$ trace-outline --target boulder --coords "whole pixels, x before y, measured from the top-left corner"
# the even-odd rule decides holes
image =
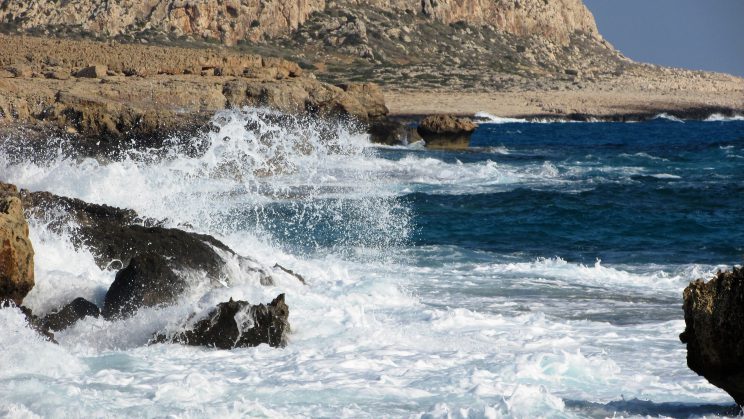
[[[462,118],[451,115],[432,115],[423,119],[420,123],[417,130],[419,134],[426,142],[428,147],[457,148],[466,148],[469,143],[470,137],[478,126],[468,118]]]
[[[27,65],[21,64],[17,64],[19,65],[14,65],[6,67],[6,70],[11,73],[13,77],[20,78],[29,78],[33,76],[33,71],[31,67]]]
[[[44,330],[60,331],[69,327],[78,321],[88,316],[99,317],[100,311],[96,305],[89,301],[83,298],[76,298],[72,302],[42,318],[40,322]]]
[[[150,307],[169,304],[173,303],[187,287],[185,280],[175,274],[168,265],[167,261],[158,253],[148,253],[141,256],[136,256],[131,259],[128,265],[117,273],[114,281],[106,294],[102,314],[107,319],[132,316],[140,307]]]
[[[59,70],[54,70],[44,73],[45,77],[49,79],[60,80],[68,80],[70,77],[69,72],[67,72]]]
[[[369,133],[371,142],[379,144],[392,145],[406,145],[421,140],[421,137],[415,128],[411,128],[398,121],[384,118],[381,118],[370,122],[367,132]]]
[[[17,305],[21,305],[23,299],[34,286],[34,251],[29,236],[29,229],[24,214],[22,202],[15,186],[0,182],[0,301],[7,300],[13,301]]]
[[[155,253],[165,258],[172,269],[187,269],[205,272],[216,277],[221,271],[224,261],[218,251],[228,254],[235,254],[226,245],[211,236],[170,228],[161,227],[157,220],[139,217],[133,210],[117,208],[105,205],[90,204],[78,199],[62,197],[46,192],[34,192],[22,191],[23,201],[30,212],[44,218],[54,217],[51,227],[62,226],[71,221],[79,226],[76,237],[77,243],[91,249],[97,263],[103,268],[127,266],[133,257],[149,253]],[[117,266],[110,266],[115,261],[121,263]]]
[[[285,297],[282,293],[269,304],[252,305],[248,302],[231,300],[220,304],[203,319],[197,321],[184,331],[173,334],[163,333],[158,334],[153,338],[152,343],[180,343],[185,345],[215,347],[221,349],[231,349],[241,347],[253,347],[264,343],[274,347],[281,347],[286,345],[286,335],[289,331],[288,315],[289,311],[285,301]]]
[[[104,65],[93,65],[91,66],[85,67],[76,72],[74,76],[81,78],[103,78],[107,76],[108,68]]]
[[[339,87],[347,93],[358,100],[367,110],[367,116],[372,119],[382,117],[387,115],[389,111],[385,103],[385,98],[383,93],[379,86],[373,83],[349,83],[339,85]]]
[[[739,406],[744,406],[744,268],[735,268],[729,272],[720,272],[707,283],[700,279],[691,283],[684,291],[684,308],[686,328],[680,336],[680,340],[687,345],[687,366],[698,374],[704,377],[712,384],[724,390],[731,395]]]

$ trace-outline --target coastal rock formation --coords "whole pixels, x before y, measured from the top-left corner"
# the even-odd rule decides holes
[[[16,305],[20,305],[25,296],[30,292],[34,285],[34,251],[29,238],[29,228],[23,212],[23,206],[16,187],[8,184],[0,183],[0,302],[7,300],[13,301]]]
[[[180,343],[185,345],[215,347],[221,349],[231,349],[241,347],[253,347],[264,343],[274,347],[281,347],[286,345],[287,334],[289,330],[288,316],[289,310],[285,302],[285,297],[282,293],[269,304],[252,305],[248,302],[231,300],[217,305],[205,318],[192,323],[194,319],[189,319],[184,326],[187,330],[175,334],[161,333],[156,335],[153,339],[152,343]]]
[[[69,0],[62,6],[54,0],[43,0],[31,2],[17,2],[6,0],[0,3],[0,20],[26,29],[43,28],[58,28],[107,36],[130,35],[152,32],[161,32],[176,37],[190,37],[219,40],[224,44],[233,45],[241,41],[256,41],[264,37],[272,37],[296,30],[313,13],[322,13],[328,8],[353,8],[367,5],[388,12],[407,12],[445,23],[467,21],[477,25],[490,24],[505,32],[520,36],[539,36],[563,42],[574,32],[579,31],[598,36],[593,17],[581,0],[513,0],[503,1],[481,0],[281,0],[204,0],[188,2],[176,0],[148,0],[137,2],[117,0],[100,3],[92,0]]]
[[[321,82],[303,72],[297,64],[285,60],[232,52],[108,44],[85,41],[50,40],[0,35],[0,42],[8,47],[0,50],[0,64],[12,65],[20,61],[34,69],[31,75],[0,78],[0,125],[47,124],[69,133],[90,137],[154,139],[166,138],[173,134],[208,128],[208,122],[215,112],[230,107],[255,106],[266,107],[293,114],[309,112],[326,117],[352,118],[363,122],[387,114],[382,93],[371,84],[349,84],[339,87]],[[65,80],[62,75],[71,73],[77,77]],[[48,79],[42,74],[52,74]]]
[[[118,272],[105,297],[102,315],[107,319],[118,317],[128,317],[142,307],[150,307],[174,303],[177,298],[187,287],[186,281],[173,272],[164,258],[156,253],[147,253],[140,256],[134,256],[126,267]]]
[[[156,220],[141,218],[132,210],[88,203],[78,199],[62,197],[46,192],[31,192],[23,190],[21,194],[24,204],[32,215],[49,221],[49,228],[60,229],[72,222],[76,226],[75,237],[77,244],[90,248],[100,268],[119,269],[128,265],[134,257],[149,253],[155,253],[166,259],[169,266],[175,269],[187,269],[205,272],[212,276],[218,276],[224,263],[224,259],[217,251],[229,256],[234,254],[226,245],[211,236],[158,226]]]
[[[75,300],[45,316],[39,322],[44,330],[59,331],[66,329],[78,321],[90,316],[95,317],[99,317],[100,311],[96,305],[89,301],[83,298],[76,298]]]
[[[234,258],[243,274],[255,277],[258,285],[273,285],[275,274],[295,276],[302,283],[302,278],[283,267],[266,267],[247,257],[238,255],[225,244],[211,236],[162,226],[159,221],[139,216],[132,210],[88,203],[78,199],[57,196],[48,192],[30,192],[22,189],[20,195],[29,213],[45,221],[49,229],[61,231],[74,225],[73,244],[89,248],[100,268],[120,270],[106,296],[102,313],[106,318],[125,317],[133,313],[139,308],[173,303],[192,284],[183,279],[191,273],[199,281],[206,281],[215,287],[229,282],[229,276],[225,269],[226,258]]]
[[[370,140],[374,143],[389,145],[406,145],[422,140],[416,129],[408,126],[402,122],[385,118],[381,118],[372,122],[367,130],[370,135]]]
[[[362,4],[366,3],[384,10],[412,11],[445,23],[465,21],[475,25],[492,25],[505,32],[520,36],[538,36],[548,39],[564,42],[568,41],[570,35],[578,31],[600,37],[593,16],[581,0],[559,0],[555,1],[533,0],[512,0],[508,1],[474,0],[376,0],[367,1],[355,0],[351,3]]]
[[[470,137],[478,126],[468,118],[461,118],[450,115],[432,115],[423,119],[418,126],[417,131],[426,142],[427,146],[434,147],[443,147],[447,148],[456,147],[460,147],[464,148],[468,146]]]
[[[324,0],[210,0],[190,1],[168,0],[147,0],[135,2],[120,0],[101,2],[90,0],[69,0],[62,6],[54,0],[45,0],[30,2],[17,2],[6,0],[0,3],[0,20],[19,25],[24,28],[61,27],[108,36],[125,35],[142,32],[155,31],[165,32],[178,37],[188,36],[209,39],[216,39],[230,46],[241,40],[255,40],[265,35],[271,36],[287,32],[297,27],[311,13],[324,8]]]
[[[687,345],[687,363],[690,369],[703,376],[712,384],[721,388],[731,395],[739,406],[744,406],[744,268],[735,268],[729,272],[720,272],[707,283],[700,279],[690,284],[684,291],[684,306],[686,329],[680,336],[680,340]]]

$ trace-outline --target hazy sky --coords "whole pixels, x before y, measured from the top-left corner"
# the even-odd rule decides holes
[[[744,76],[744,0],[583,0],[594,14],[600,31],[606,39],[627,56],[637,61],[686,68],[719,71]]]

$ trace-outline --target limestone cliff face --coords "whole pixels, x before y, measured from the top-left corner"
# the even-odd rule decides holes
[[[560,43],[566,43],[571,34],[578,31],[600,38],[593,15],[580,0],[352,0],[356,3],[366,3],[384,9],[411,10],[447,23],[463,21],[473,24],[487,24],[492,25],[508,33],[520,36],[536,35]]]
[[[56,0],[38,0],[30,2],[21,2],[10,0],[1,0],[0,5],[0,20],[17,24],[26,29],[53,26],[76,27],[86,31],[110,36],[135,33],[140,31],[153,30],[184,36],[218,39],[227,44],[233,44],[240,40],[256,39],[264,35],[273,36],[286,33],[294,29],[306,19],[309,14],[324,8],[326,0],[112,0],[104,2],[93,0],[69,0],[61,3]]]
[[[241,40],[256,40],[264,36],[271,37],[288,33],[296,29],[313,13],[325,10],[326,6],[353,7],[357,5],[369,5],[385,10],[406,11],[448,23],[464,21],[474,24],[489,24],[514,35],[525,36],[535,35],[564,44],[571,34],[577,31],[599,37],[593,16],[580,0],[270,0],[113,0],[102,2],[91,0],[69,0],[61,3],[56,0],[38,0],[31,2],[0,0],[0,21],[18,24],[25,29],[55,26],[71,27],[105,35],[133,34],[141,31],[154,30],[181,36],[218,39],[229,46]]]

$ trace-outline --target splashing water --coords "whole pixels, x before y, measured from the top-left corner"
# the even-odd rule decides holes
[[[306,277],[307,287],[281,274],[273,286],[261,286],[234,260],[228,260],[230,287],[192,289],[172,307],[143,309],[129,319],[112,322],[89,318],[56,335],[60,346],[39,340],[15,310],[0,310],[0,416],[81,416],[448,417],[579,417],[612,415],[731,414],[728,397],[686,369],[684,348],[676,338],[684,326],[679,308],[681,291],[689,280],[710,275],[737,252],[705,227],[713,221],[735,237],[742,214],[718,201],[714,211],[702,206],[695,184],[729,197],[741,180],[736,161],[725,157],[742,149],[736,126],[656,121],[645,124],[492,124],[475,134],[476,149],[459,151],[375,147],[350,124],[287,116],[259,108],[218,112],[209,132],[190,138],[171,138],[159,149],[124,148],[114,156],[81,157],[66,140],[50,140],[47,147],[1,144],[0,179],[25,187],[132,209],[176,227],[211,234],[264,267],[279,263]],[[201,313],[230,298],[265,303],[286,292],[292,330],[287,348],[258,347],[227,351],[169,345],[144,346],[153,331],[177,326],[192,313]],[[75,227],[50,228],[50,219],[29,220],[36,253],[36,287],[24,302],[42,314],[80,295],[100,304],[115,272],[98,268],[88,250],[73,246]],[[655,236],[672,238],[671,244],[646,241]],[[680,144],[681,129],[695,137]],[[664,134],[678,143],[656,144]],[[716,178],[703,169],[717,164]],[[676,228],[664,230],[671,218]],[[664,208],[663,215],[646,210]]]

